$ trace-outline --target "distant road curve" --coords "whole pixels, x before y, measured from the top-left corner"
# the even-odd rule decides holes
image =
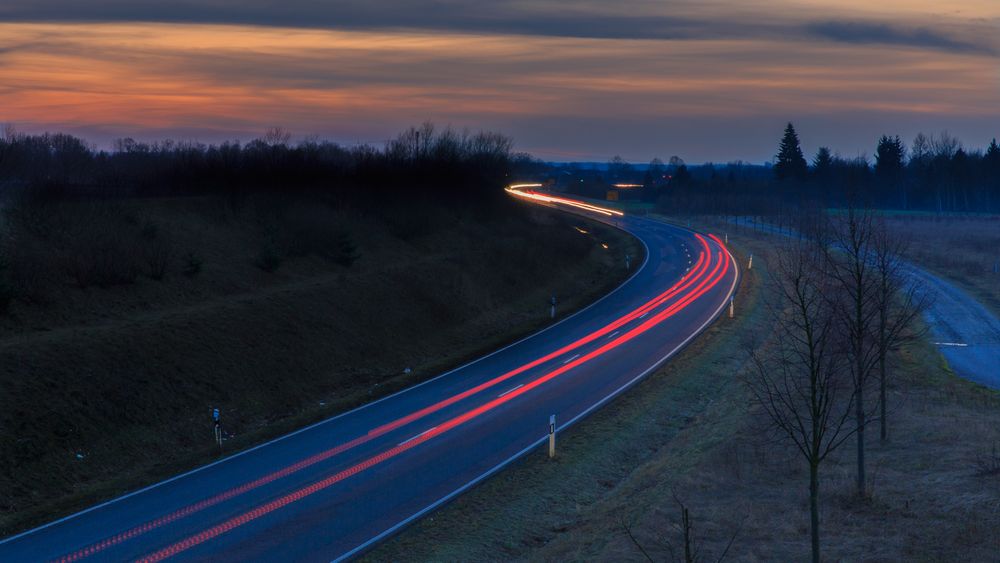
[[[718,238],[536,190],[535,185],[510,188],[512,196],[597,219],[632,233],[647,247],[647,257],[628,281],[592,305],[523,340],[421,384],[262,445],[0,542],[0,561],[122,561],[200,560],[223,561],[328,561],[350,558],[458,495],[547,441],[549,416],[554,414],[560,432],[646,376],[698,335],[724,310],[740,276],[735,260]]]
[[[906,262],[904,272],[919,283],[922,291],[930,296],[929,306],[922,314],[930,329],[930,337],[957,376],[1000,391],[1000,319],[969,294],[948,281],[911,262]],[[801,238],[800,233],[788,227],[779,227],[772,224],[754,222],[753,228],[770,234],[794,239]],[[747,227],[752,226],[749,221],[730,220],[730,222]]]

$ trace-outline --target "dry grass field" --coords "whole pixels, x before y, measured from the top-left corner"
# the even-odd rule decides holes
[[[758,436],[758,415],[748,408],[748,396],[737,376],[746,365],[745,335],[769,331],[763,309],[768,248],[774,241],[744,236],[732,239],[745,265],[747,252],[755,253],[754,270],[746,272],[739,291],[737,320],[721,319],[673,361],[623,396],[561,436],[556,461],[538,451],[368,554],[367,560],[540,561],[666,561],[683,560],[680,501],[689,509],[701,561],[716,561],[729,547],[725,561],[800,561],[809,559],[808,469],[803,459],[786,444],[764,442]],[[821,528],[824,559],[860,561],[995,561],[1000,548],[1000,394],[957,378],[946,369],[938,352],[926,343],[914,342],[894,358],[889,441],[869,440],[869,497],[861,499],[853,494],[853,451],[850,443],[821,467]],[[629,538],[627,525],[643,551]]]
[[[889,228],[907,241],[910,259],[941,277],[952,281],[975,297],[995,314],[1000,316],[1000,217],[970,216],[896,215],[885,218]]]
[[[237,206],[221,198],[178,198],[159,200],[127,200],[109,208],[91,208],[89,203],[68,203],[51,213],[107,217],[107,221],[87,221],[78,232],[71,219],[43,235],[19,237],[13,263],[21,268],[15,282],[26,287],[0,321],[0,536],[216,458],[209,408],[220,407],[229,453],[412,384],[547,325],[549,295],[559,295],[561,315],[602,295],[625,278],[621,255],[642,253],[633,239],[613,229],[592,225],[586,237],[572,227],[581,221],[537,208],[487,215],[464,208],[414,207],[369,212],[296,202],[250,201]],[[147,252],[165,245],[162,276],[154,277]],[[78,271],[96,261],[101,269]],[[111,270],[120,278],[100,278]]]

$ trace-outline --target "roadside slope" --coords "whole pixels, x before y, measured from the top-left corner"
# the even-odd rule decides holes
[[[336,209],[326,218],[353,234],[361,258],[349,268],[311,255],[287,258],[276,272],[263,272],[252,263],[259,237],[259,220],[250,209],[240,216],[202,200],[138,201],[136,210],[170,234],[177,249],[197,248],[205,261],[204,271],[190,278],[173,271],[161,282],[142,279],[131,285],[83,290],[54,284],[48,304],[19,303],[11,316],[0,320],[0,424],[0,536],[218,458],[218,448],[213,448],[210,407],[222,408],[226,454],[403,388],[548,325],[548,299],[554,293],[559,296],[559,318],[603,295],[626,277],[619,255],[642,253],[636,242],[619,231],[542,210],[519,210],[514,216],[463,216],[453,210],[432,210],[436,222],[425,226]],[[572,227],[586,226],[586,236]]]

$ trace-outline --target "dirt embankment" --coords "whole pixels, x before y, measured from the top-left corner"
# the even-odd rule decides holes
[[[550,323],[546,303],[556,293],[564,313],[595,299],[625,279],[620,256],[642,252],[631,238],[610,228],[590,225],[587,236],[572,228],[582,221],[542,209],[514,208],[499,212],[417,205],[374,212],[330,207],[317,202],[249,201],[238,205],[216,198],[120,201],[110,208],[71,202],[49,210],[58,219],[17,239],[18,248],[10,254],[17,297],[0,321],[0,536],[214,458],[210,407],[221,408],[228,453],[407,386]]]

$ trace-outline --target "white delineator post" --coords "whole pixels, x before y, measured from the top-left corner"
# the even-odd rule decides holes
[[[734,296],[730,296],[729,313],[729,318],[734,318]]]
[[[549,425],[549,457],[554,459],[555,455],[555,416],[554,414],[550,416]]]
[[[555,317],[556,297],[553,295],[550,302],[551,306],[550,311],[550,318],[554,319]]]
[[[216,442],[221,449],[222,446],[222,440],[220,418],[220,412],[218,408],[213,408],[214,435]]]
[[[752,252],[749,256],[748,266],[748,270],[751,269],[752,269],[752,265],[753,257]]]

